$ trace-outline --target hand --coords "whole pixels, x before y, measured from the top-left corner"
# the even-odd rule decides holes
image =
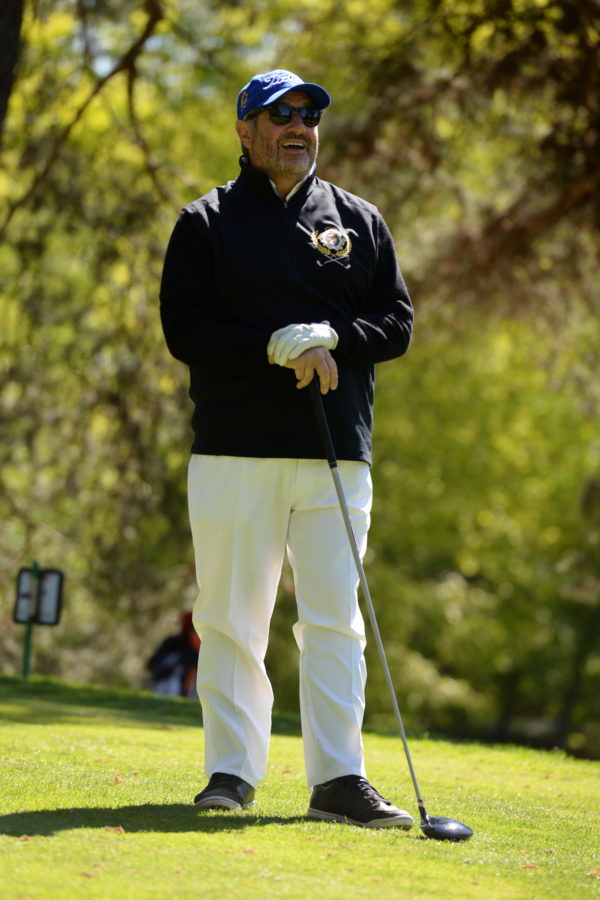
[[[338,334],[327,322],[300,324],[291,324],[276,331],[272,334],[267,347],[267,356],[280,366],[286,366],[289,360],[297,359],[303,351],[317,347],[322,347],[331,350],[335,349],[338,343]]]
[[[294,370],[297,381],[296,388],[301,389],[307,387],[311,382],[316,373],[319,380],[321,394],[327,394],[329,390],[335,390],[338,385],[338,370],[335,360],[327,349],[322,347],[316,347],[305,351],[296,358],[288,360],[285,366]]]

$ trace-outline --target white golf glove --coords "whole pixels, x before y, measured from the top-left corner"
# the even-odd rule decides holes
[[[335,349],[339,339],[336,331],[326,322],[321,323],[301,324],[292,324],[275,331],[271,336],[267,350],[268,356],[273,359],[275,363],[284,367],[288,361],[295,359],[306,350],[316,347],[324,347],[330,350]]]

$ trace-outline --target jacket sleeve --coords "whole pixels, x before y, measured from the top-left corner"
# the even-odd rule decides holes
[[[217,292],[214,282],[212,244],[208,224],[200,212],[192,212],[186,208],[181,213],[173,230],[166,252],[160,290],[161,321],[167,345],[172,355],[189,366],[217,373],[233,374],[268,365],[266,350],[269,336],[264,330],[242,322],[217,301]]]
[[[356,316],[332,320],[331,324],[340,337],[333,355],[339,363],[354,365],[374,364],[401,356],[408,350],[412,333],[413,309],[409,295],[398,265],[392,237],[383,218],[377,213],[376,228],[377,259],[374,277],[363,308]]]

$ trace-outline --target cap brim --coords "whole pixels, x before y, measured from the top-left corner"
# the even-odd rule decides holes
[[[287,93],[293,91],[303,92],[310,98],[318,109],[325,109],[331,104],[331,98],[327,91],[319,85],[312,83],[302,83],[291,86],[288,86],[276,91],[267,98],[264,102],[264,107],[275,102]]]

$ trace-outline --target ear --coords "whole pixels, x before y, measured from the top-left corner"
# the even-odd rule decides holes
[[[249,149],[252,143],[252,127],[249,122],[242,120],[236,120],[236,130],[242,144],[245,149]]]

